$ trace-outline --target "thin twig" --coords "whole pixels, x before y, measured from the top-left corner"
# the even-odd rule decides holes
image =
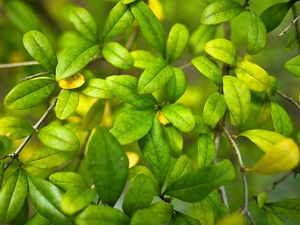
[[[267,189],[267,193],[268,192],[275,190],[277,186],[287,179],[287,178],[293,174],[293,171],[291,171],[287,173],[283,176],[277,180],[273,182],[272,186],[271,187]]]
[[[4,168],[4,172],[13,162],[13,161],[19,157],[19,155],[29,141],[33,135],[32,133],[31,135],[27,136],[19,146],[16,150],[16,151],[11,154],[10,157],[9,161],[5,164]],[[55,106],[58,99],[59,94],[53,101],[49,107],[46,111],[36,123],[36,124],[33,125],[33,129],[37,131],[40,127],[41,125],[53,109]]]
[[[26,62],[14,63],[0,64],[0,69],[5,68],[13,68],[18,67],[29,66],[38,65],[40,64],[36,61],[28,61]]]
[[[279,34],[278,33],[278,37],[280,37],[284,35],[286,33],[287,33],[288,30],[295,24],[296,24],[296,23],[300,18],[300,16],[297,16],[296,18],[292,20],[288,26]]]
[[[22,79],[22,81],[27,80],[28,80],[42,76],[47,75],[51,74],[49,73],[51,72],[40,72],[42,73],[38,73],[30,75],[29,75]]]
[[[189,62],[188,62],[180,66],[178,67],[183,70],[191,66],[192,64]]]
[[[247,211],[246,214],[246,216],[249,221],[252,225],[256,225],[256,222],[253,217],[250,211]]]
[[[300,104],[294,99],[290,97],[279,91],[276,91],[276,95],[277,94],[289,102],[293,104],[299,109],[300,109]]]
[[[138,27],[134,27],[134,29],[130,36],[129,37],[128,41],[127,42],[125,47],[127,48],[125,49],[131,50],[132,47],[138,35],[139,31]]]
[[[298,49],[298,53],[300,53],[300,35],[299,31],[298,22],[296,22],[298,21],[294,22],[295,33],[297,42]],[[296,19],[298,16],[297,10],[295,5],[292,6],[293,17]]]

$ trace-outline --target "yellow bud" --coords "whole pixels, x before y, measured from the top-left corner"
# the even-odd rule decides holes
[[[59,81],[59,86],[64,89],[75,89],[80,87],[84,84],[85,80],[83,75],[79,73],[77,73],[73,75],[64,79],[60,80]]]
[[[164,115],[162,111],[159,111],[157,115],[157,119],[159,120],[162,125],[166,125],[170,123],[169,122],[168,120]]]
[[[153,12],[158,19],[158,20],[163,21],[164,17],[164,14],[162,5],[160,1],[161,0],[149,0],[149,4],[148,2],[150,8],[151,8]]]

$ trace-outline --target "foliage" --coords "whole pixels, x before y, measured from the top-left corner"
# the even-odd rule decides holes
[[[49,17],[50,5],[44,1],[28,1],[14,0],[0,2],[7,21],[8,30],[2,29],[1,38],[12,33],[13,25],[18,29],[19,40],[10,40],[4,37],[3,42],[15,46],[21,56],[35,61],[0,64],[0,69],[22,75],[11,80],[1,78],[11,90],[0,91],[4,95],[0,123],[0,223],[11,224],[95,225],[140,224],[158,225],[163,224],[179,225],[188,224],[202,225],[285,224],[290,221],[300,221],[300,196],[293,197],[281,195],[280,199],[268,199],[274,189],[289,176],[299,172],[299,150],[296,139],[299,119],[291,115],[294,110],[300,110],[300,103],[280,91],[283,78],[271,74],[258,59],[269,47],[267,38],[272,36],[271,31],[277,28],[291,9],[296,13],[297,0],[275,3],[264,3],[263,13],[260,6],[248,1],[223,0],[191,1],[190,5],[198,10],[196,14],[178,12],[180,7],[172,7],[173,1],[151,0],[87,1],[96,7],[85,8],[53,0],[54,8],[58,7],[63,15],[52,9],[55,19]],[[287,58],[285,64],[280,66],[296,76],[287,79],[297,79],[300,75],[300,55]],[[259,173],[275,180],[277,173],[286,173],[269,188],[255,186],[249,181],[259,179]],[[241,20],[248,25],[247,35],[239,41],[236,37],[239,32],[230,28],[241,25]],[[300,38],[294,13],[295,34],[294,43],[300,47]],[[296,109],[287,106],[281,102],[280,98],[288,100]],[[190,17],[198,20],[197,27],[188,21]],[[21,39],[29,55],[20,50]],[[200,82],[196,81],[200,76],[193,78],[193,74],[201,74]],[[58,27],[47,26],[47,22],[59,25]],[[34,5],[40,6],[41,12],[35,11]],[[37,118],[37,122],[31,126],[32,120]],[[186,17],[184,22],[179,21],[182,16]],[[189,7],[182,3],[177,3],[183,7]],[[195,94],[196,104],[192,103]],[[32,75],[24,77],[27,72]],[[284,29],[283,34],[290,30]],[[12,69],[21,66],[19,70]]]

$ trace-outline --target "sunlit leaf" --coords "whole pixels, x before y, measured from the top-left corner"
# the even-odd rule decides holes
[[[297,56],[291,59],[287,62],[285,63],[284,67],[290,72],[295,75],[295,76],[300,77],[300,55]]]
[[[66,119],[75,112],[76,109],[79,102],[79,95],[77,91],[69,90],[63,90],[59,97],[55,107],[56,116],[60,119],[62,120]]]
[[[244,225],[246,221],[245,220],[244,215],[241,213],[235,213],[237,214],[232,214],[228,216],[223,218],[217,222],[217,225]]]
[[[64,89],[75,89],[81,87],[84,83],[85,82],[85,78],[82,74],[78,73],[77,73],[73,75],[64,79],[60,80],[59,81],[59,86]]]
[[[174,74],[169,80],[166,84],[166,89],[168,97],[170,101],[171,102],[175,102],[183,95],[185,91],[187,86],[186,81],[186,76],[183,70],[178,68],[173,67]]]
[[[101,99],[99,99],[93,104],[89,110],[86,115],[83,119],[82,124],[82,129],[87,130],[91,130],[100,124],[101,120],[102,122],[105,106],[105,101]]]
[[[4,117],[0,119],[0,135],[4,135],[8,137],[9,138],[16,139],[20,139],[30,135],[34,132],[34,130],[31,125],[27,121],[22,118],[18,117],[14,117],[8,116],[9,117]]]
[[[170,151],[171,155],[172,156],[176,158],[180,156],[182,152],[183,148],[183,136],[182,134],[178,129],[171,125],[167,125],[169,126],[163,126],[162,128],[164,136],[167,142],[170,147]]]
[[[187,156],[183,154],[177,159],[171,171],[167,181],[169,185],[170,184],[174,182],[174,181],[184,175],[193,171],[193,163],[191,159]]]
[[[290,199],[286,199],[275,202],[266,203],[266,206],[270,207],[275,213],[279,215],[292,220],[297,220],[297,222],[300,218],[300,213],[299,215],[300,209],[300,199],[298,198],[292,198]]]
[[[195,54],[202,52],[204,49],[205,43],[214,38],[216,31],[216,26],[214,25],[206,25],[202,24],[191,34],[190,41],[190,45],[191,51]]]
[[[211,165],[215,157],[215,148],[213,140],[209,135],[207,135],[203,134],[205,135],[200,135],[198,139],[197,153],[197,160],[199,168],[203,168],[207,167]]]
[[[135,50],[137,51],[132,51],[131,54],[134,60],[134,67],[141,68],[145,69],[146,68],[151,66],[153,62],[156,58],[156,57],[149,52],[144,50]]]
[[[56,186],[66,191],[72,189],[82,189],[88,187],[88,183],[87,182],[80,174],[73,172],[55,172],[57,173],[52,173],[49,177],[50,182],[54,184]]]
[[[47,219],[38,213],[35,213],[26,223],[25,225],[51,225],[51,222]]]
[[[90,97],[105,99],[109,99],[113,97],[113,95],[106,81],[106,80],[98,78],[92,78],[87,81],[86,86],[82,89],[82,93]]]
[[[271,115],[275,131],[285,136],[290,136],[293,131],[293,125],[291,120],[288,114],[284,108],[283,108],[278,104],[274,102],[271,102]]]

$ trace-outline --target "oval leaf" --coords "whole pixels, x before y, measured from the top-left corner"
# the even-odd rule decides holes
[[[286,62],[284,66],[287,70],[293,74],[298,77],[300,77],[300,55],[299,55]]]
[[[83,88],[82,93],[90,97],[105,99],[109,99],[113,97],[113,95],[106,81],[106,80],[98,78],[93,78],[88,80],[85,87]]]
[[[203,134],[204,135],[200,135],[198,139],[198,143],[197,150],[198,150],[197,159],[199,168],[203,168],[207,167],[211,165],[215,157],[215,148],[213,140],[209,135]]]
[[[192,34],[190,40],[189,45],[190,43],[190,48],[193,53],[193,54],[197,54],[203,51],[204,49],[205,43],[214,38],[216,31],[216,26],[214,25],[207,25],[201,24]]]
[[[9,138],[16,139],[20,139],[30,135],[34,132],[34,130],[30,124],[25,120],[23,118],[17,117],[4,117],[0,119],[0,135],[4,135],[8,137]]]
[[[276,132],[281,134],[285,136],[290,136],[293,131],[293,125],[289,116],[285,109],[280,106],[279,104],[272,102],[271,103],[271,115],[273,123],[274,128]]]
[[[171,125],[167,126],[164,126],[162,127],[164,135],[164,137],[170,147],[170,152],[172,156],[176,158],[180,156],[182,154],[183,142],[183,136],[181,132],[178,129]]]
[[[166,89],[168,97],[171,103],[172,102],[176,102],[184,93],[186,89],[187,84],[186,83],[186,76],[183,70],[178,68],[173,67],[174,74],[169,80],[166,84]]]
[[[73,172],[58,172],[51,174],[49,177],[50,182],[52,183],[56,186],[66,191],[72,189],[80,189],[87,188],[89,184],[87,182],[80,174]]]
[[[59,86],[63,89],[75,89],[80,87],[84,84],[85,80],[85,78],[82,74],[78,73],[77,73],[73,75],[64,79],[60,80],[59,81]]]
[[[75,112],[76,109],[79,102],[79,95],[77,91],[67,90],[63,90],[59,96],[58,100],[55,107],[56,116],[60,119],[62,120],[66,119]]]
[[[149,52],[144,50],[135,50],[137,51],[132,51],[131,54],[134,60],[134,67],[140,68],[144,69],[151,66],[153,61],[157,59],[156,57]]]

